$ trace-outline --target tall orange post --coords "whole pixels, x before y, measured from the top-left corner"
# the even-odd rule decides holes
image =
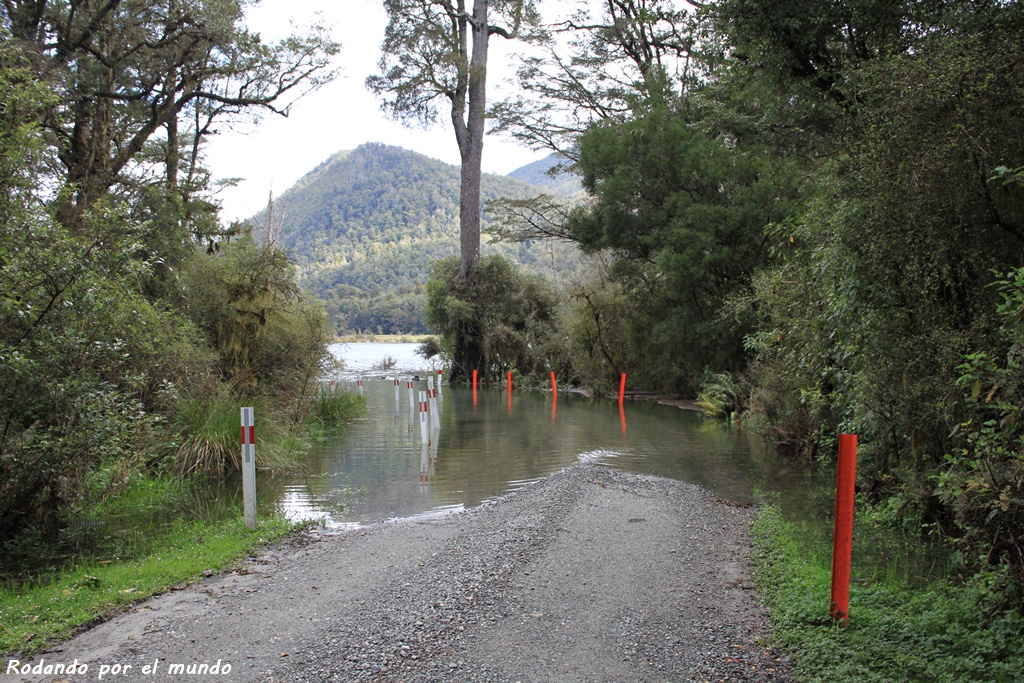
[[[557,388],[555,372],[551,370],[550,376],[553,395],[557,395]]]
[[[848,622],[854,507],[856,464],[857,434],[841,434],[839,438],[839,454],[837,484],[830,613],[832,619],[845,626]]]
[[[473,403],[475,409],[477,405],[477,388],[478,370],[474,369],[472,372],[472,389]]]
[[[619,395],[618,399],[620,404],[624,402],[624,396],[626,381],[626,374],[622,372],[620,382]]]
[[[507,386],[508,392],[512,392],[512,372],[508,370],[507,375]]]

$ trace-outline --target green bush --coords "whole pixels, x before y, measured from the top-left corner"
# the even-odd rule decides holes
[[[945,466],[937,477],[939,496],[954,510],[958,533],[954,541],[974,567],[1003,564],[1010,566],[1013,581],[1007,592],[1007,598],[1016,600],[1018,607],[1024,610],[1024,362],[1024,267],[1010,272],[1006,278],[994,283],[1002,298],[998,308],[1006,351],[1002,358],[987,352],[969,353],[959,367],[961,374],[957,384],[965,393],[958,407],[959,423],[955,430],[954,449],[945,457]]]
[[[472,281],[467,283],[460,276],[458,258],[451,257],[435,262],[427,287],[428,299],[427,322],[441,337],[440,347],[452,348],[458,331],[476,337],[483,355],[477,368],[481,382],[500,377],[511,369],[523,375],[563,368],[566,358],[564,341],[559,331],[559,300],[551,285],[538,276],[525,276],[506,259],[496,254],[482,258],[475,270]]]

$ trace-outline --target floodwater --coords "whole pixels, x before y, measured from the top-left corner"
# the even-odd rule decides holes
[[[364,394],[368,408],[366,416],[345,427],[313,435],[302,475],[258,475],[260,514],[280,513],[294,520],[318,520],[328,528],[354,527],[392,518],[436,515],[477,505],[503,495],[574,463],[585,462],[699,484],[730,503],[750,504],[757,495],[773,497],[789,519],[800,525],[820,553],[829,553],[834,482],[814,468],[769,453],[755,433],[694,412],[648,402],[593,399],[574,393],[482,387],[475,393],[469,388],[442,385],[437,394],[437,428],[428,414],[426,443],[418,414],[419,392],[427,390],[427,377],[437,377],[437,368],[415,354],[416,344],[365,344],[335,345],[334,352],[345,360],[345,369],[333,378],[341,386]],[[919,575],[941,572],[931,551],[914,540],[874,531],[855,536],[855,550],[874,569]],[[410,405],[408,382],[412,379],[414,396]]]
[[[436,369],[414,354],[416,344],[353,344],[335,347],[347,366],[334,380],[348,390],[364,392],[368,408],[366,417],[345,428],[316,436],[307,458],[307,471],[300,476],[267,482],[275,495],[261,494],[262,504],[293,519],[318,519],[330,527],[359,525],[389,518],[437,513],[477,505],[577,462],[597,463],[622,469],[674,478],[706,486],[721,498],[739,503],[753,502],[753,486],[806,487],[809,473],[766,453],[756,437],[694,412],[645,402],[628,402],[621,408],[615,400],[593,399],[567,392],[508,390],[504,387],[479,388],[475,396],[471,388],[442,385],[437,397],[439,428],[430,428],[424,445],[418,412],[419,391],[427,391],[427,377],[437,377]],[[414,402],[410,405],[408,383],[413,377]],[[425,444],[427,469],[421,472]]]

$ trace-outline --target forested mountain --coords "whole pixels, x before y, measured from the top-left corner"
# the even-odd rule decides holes
[[[272,218],[266,210],[252,219],[258,237],[265,238],[268,221],[276,227],[278,245],[290,251],[299,266],[302,285],[324,300],[331,320],[339,332],[360,331],[392,333],[427,332],[423,321],[424,289],[432,261],[458,252],[459,167],[383,143],[367,143],[353,150],[335,153],[276,199]],[[573,269],[578,262],[574,247],[521,244],[487,244],[485,238],[484,253],[499,252],[528,269],[551,275]],[[482,182],[483,202],[501,197],[524,198],[555,191],[555,186],[540,187],[512,178],[486,174]],[[536,170],[531,176],[557,181]],[[579,189],[575,179],[567,187]]]

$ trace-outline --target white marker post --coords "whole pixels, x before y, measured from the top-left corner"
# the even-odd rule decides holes
[[[363,383],[362,378],[358,378],[357,381],[357,385],[359,390],[360,396],[363,396]]]
[[[443,395],[442,386],[442,375],[443,371],[438,369],[437,374],[437,387],[438,395],[441,396]]]
[[[419,391],[419,403],[421,435],[421,440],[423,444],[428,444],[427,410],[427,392]]]
[[[436,428],[440,428],[440,422],[438,412],[438,408],[436,396],[436,391],[434,388],[434,384],[433,377],[428,377],[428,385],[429,407],[431,415],[431,419],[432,425]]]
[[[396,402],[396,407],[400,402],[400,379],[396,376],[394,379],[395,396]]]
[[[243,509],[244,521],[247,528],[252,529],[256,527],[255,453],[255,444],[254,409],[250,407],[242,407],[241,413],[242,472],[243,488]]]
[[[413,430],[417,411],[413,382],[411,378],[407,379],[410,413],[409,434],[413,434]]]

